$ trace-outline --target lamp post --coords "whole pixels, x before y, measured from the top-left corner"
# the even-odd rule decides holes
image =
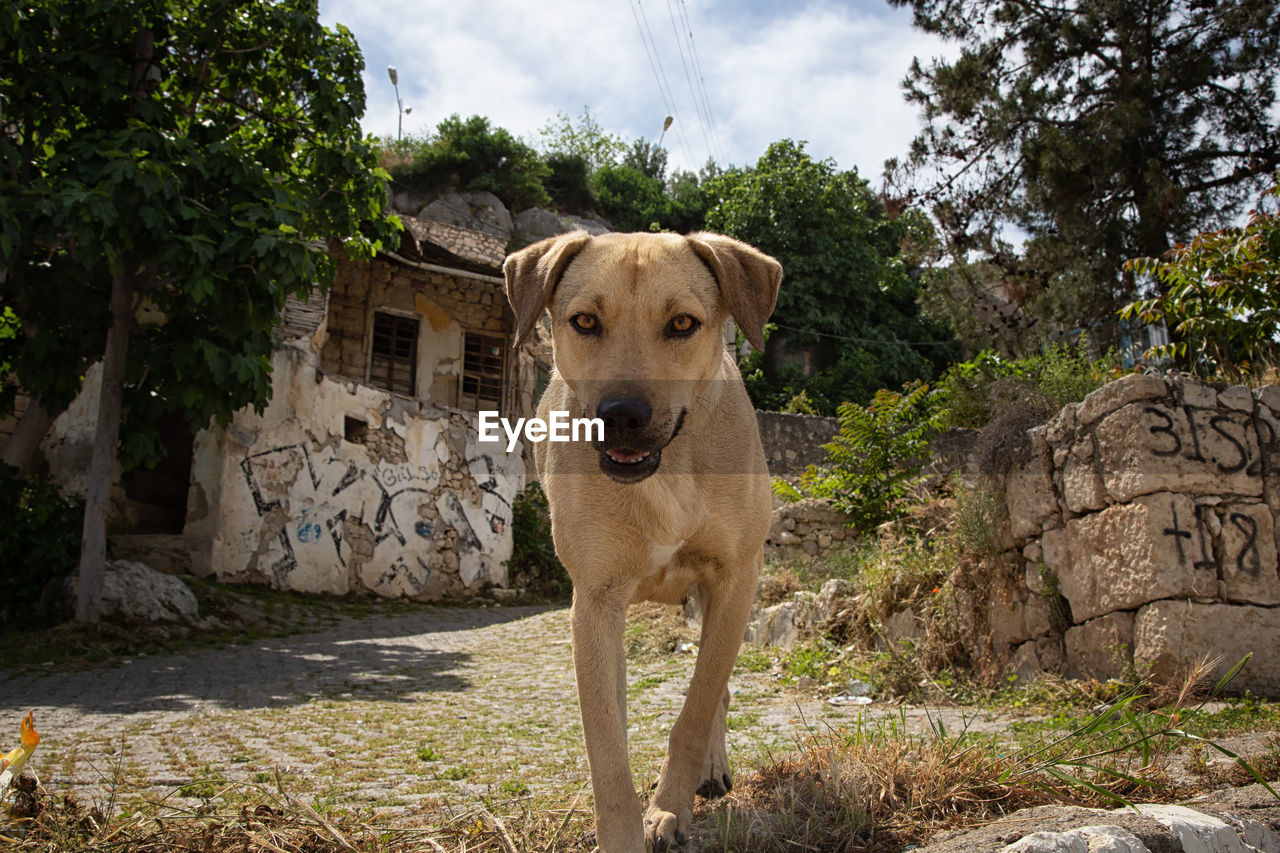
[[[658,144],[659,149],[661,147],[663,139],[667,131],[671,126],[674,120],[673,116],[667,115],[664,119],[662,130]]]
[[[402,136],[402,119],[405,112],[398,90],[398,73],[395,66],[388,66],[387,71],[389,78],[392,83],[396,96],[397,101],[398,123],[397,140],[399,141]]]

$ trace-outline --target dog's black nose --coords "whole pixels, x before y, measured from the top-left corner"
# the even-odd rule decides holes
[[[604,423],[606,438],[626,436],[641,431],[650,423],[652,416],[652,409],[648,402],[633,398],[606,398],[598,404],[596,414]]]

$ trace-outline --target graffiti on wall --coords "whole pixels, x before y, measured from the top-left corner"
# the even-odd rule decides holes
[[[442,564],[436,543],[436,517],[456,531],[460,576],[468,587],[483,577],[493,579],[508,555],[493,544],[509,527],[514,490],[510,477],[491,456],[468,453],[467,463],[482,497],[479,507],[442,487],[437,458],[399,464],[369,464],[362,448],[344,453],[343,448],[314,451],[303,441],[247,452],[239,464],[260,525],[271,534],[277,524],[280,529],[258,554],[258,563],[277,587],[345,593],[352,564],[359,568],[363,585],[382,594],[414,596],[425,589]]]

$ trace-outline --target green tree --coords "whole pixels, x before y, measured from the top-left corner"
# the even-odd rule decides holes
[[[1165,320],[1180,340],[1147,353],[1152,357],[1174,357],[1195,368],[1237,380],[1280,364],[1280,213],[1280,173],[1276,174],[1275,182],[1250,214],[1246,225],[1201,233],[1187,244],[1175,246],[1162,258],[1141,258],[1129,263],[1130,270],[1160,283],[1162,294],[1133,301],[1122,310],[1122,316],[1150,323]]]
[[[818,410],[830,415],[842,401],[867,402],[877,390],[935,376],[953,352],[940,328],[921,319],[916,302],[916,285],[900,246],[927,224],[916,211],[893,217],[856,171],[841,171],[833,160],[813,160],[801,143],[785,140],[773,143],[752,169],[728,169],[707,183],[707,227],[749,242],[781,261],[786,274],[773,317],[777,328],[768,345],[763,369],[749,374],[749,387],[758,406],[778,409],[803,390]]]
[[[271,332],[288,294],[303,294],[333,278],[332,242],[353,256],[368,256],[397,224],[384,216],[385,181],[357,124],[364,105],[360,53],[349,31],[319,26],[315,0],[209,0],[196,4],[171,0],[47,0],[36,5],[8,5],[0,15],[0,101],[5,129],[0,135],[0,242],[3,312],[21,331],[0,343],[19,383],[51,413],[66,407],[91,362],[103,361],[97,436],[90,465],[78,586],[77,619],[97,619],[112,463],[121,436],[121,459],[126,467],[157,454],[155,420],[165,411],[181,411],[193,429],[229,420],[234,411],[250,404],[260,409],[269,397]],[[134,317],[143,303],[155,308],[165,321],[138,327]]]
[[[961,266],[976,258],[996,263],[1017,279],[1032,312],[1067,328],[1115,316],[1113,310],[1136,295],[1134,276],[1122,268],[1127,257],[1155,257],[1201,229],[1229,223],[1265,175],[1280,165],[1280,136],[1274,117],[1276,68],[1280,61],[1280,14],[1275,0],[1220,3],[1191,0],[889,0],[912,9],[916,26],[959,46],[958,57],[913,64],[905,83],[908,100],[920,104],[926,124],[904,164],[890,163],[892,176],[931,204],[952,261]],[[1002,236],[1012,224],[1030,236],[1025,252],[1016,253]]]
[[[501,127],[493,128],[487,118],[476,115],[464,120],[455,113],[439,123],[434,134],[423,138],[407,140],[391,147],[401,156],[389,171],[398,183],[428,195],[449,191],[485,191],[493,193],[514,213],[529,208],[548,204],[550,199],[543,182],[550,174],[550,169],[536,151]]]
[[[628,149],[620,136],[606,132],[591,114],[589,108],[585,106],[576,123],[565,113],[559,112],[538,131],[541,139],[540,149],[549,160],[552,155],[582,159],[589,171],[617,163]]]

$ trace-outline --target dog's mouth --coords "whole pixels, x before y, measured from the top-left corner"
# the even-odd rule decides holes
[[[621,483],[634,483],[644,480],[657,470],[661,462],[662,450],[674,440],[682,428],[686,412],[682,411],[673,430],[660,447],[647,450],[630,447],[613,447],[601,449],[599,453],[599,462],[601,470],[612,479]]]

